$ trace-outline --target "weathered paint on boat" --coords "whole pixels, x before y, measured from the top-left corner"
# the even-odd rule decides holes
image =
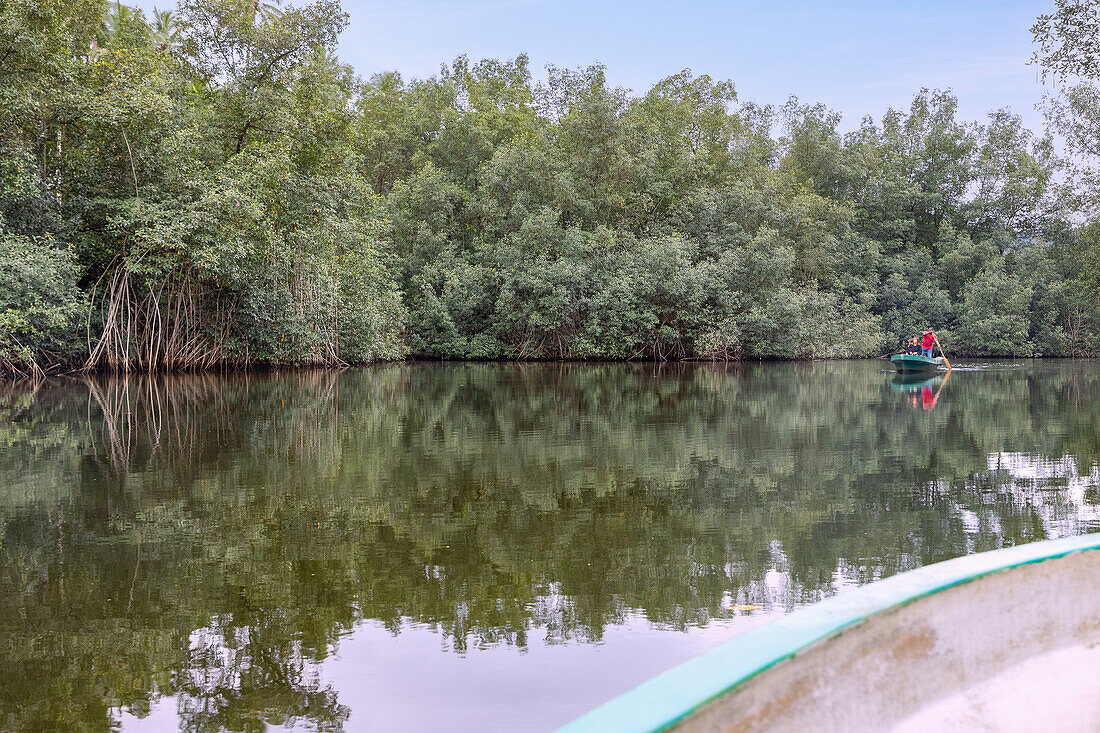
[[[919,355],[907,354],[895,354],[889,358],[899,372],[909,372],[933,370],[938,368],[944,361],[941,357],[930,358]]]
[[[670,730],[703,731],[851,731],[968,729],[971,724],[995,723],[998,715],[1016,729],[1091,730],[1093,712],[1100,708],[1100,675],[1072,671],[1094,669],[1100,656],[1100,533],[1095,533],[966,556],[904,573],[836,596],[747,633],[630,691],[560,729],[563,733],[642,732]],[[1061,706],[1035,703],[1053,695],[1067,702]]]

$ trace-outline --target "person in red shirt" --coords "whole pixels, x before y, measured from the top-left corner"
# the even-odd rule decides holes
[[[932,348],[935,342],[935,335],[932,329],[925,329],[922,342],[922,356],[928,357],[932,357]]]

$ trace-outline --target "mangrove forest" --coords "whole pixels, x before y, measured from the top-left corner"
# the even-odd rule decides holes
[[[990,356],[1088,356],[1100,352],[1100,233],[1093,217],[1097,180],[1090,152],[1100,148],[1100,74],[1084,3],[1062,0],[1034,25],[1036,70],[1052,82],[1046,130],[1030,130],[1012,110],[996,109],[980,120],[960,120],[951,90],[916,89],[910,105],[852,123],[826,107],[794,98],[778,107],[739,98],[733,83],[686,69],[637,92],[613,86],[603,67],[532,69],[524,54],[508,60],[456,58],[427,79],[384,72],[363,80],[334,54],[348,19],[336,0],[271,5],[243,0],[180,0],[175,10],[149,14],[104,0],[0,0],[0,368],[25,375],[68,369],[151,371],[275,365],[339,365],[406,358],[495,359],[707,360],[845,358],[881,355],[924,328],[934,327],[951,353]]]

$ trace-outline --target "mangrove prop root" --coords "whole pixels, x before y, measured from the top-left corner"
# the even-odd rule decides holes
[[[158,282],[137,284],[131,272],[126,267],[118,267],[112,273],[98,305],[103,316],[101,333],[91,346],[84,366],[86,370],[104,369],[121,372],[146,372],[206,369],[214,367],[225,358],[224,347],[232,325],[231,311],[219,301],[203,306],[198,288],[184,281],[166,279]]]

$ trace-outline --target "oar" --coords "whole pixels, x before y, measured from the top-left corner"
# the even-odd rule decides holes
[[[952,367],[944,352],[940,343],[937,336],[933,333],[934,340],[938,347],[943,358],[948,370],[950,371]]]

